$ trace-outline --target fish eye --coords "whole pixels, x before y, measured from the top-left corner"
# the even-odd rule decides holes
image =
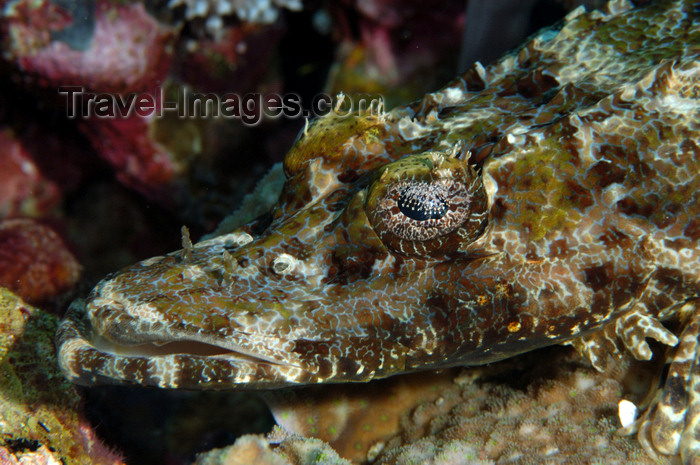
[[[468,205],[469,198],[466,186],[458,180],[451,179],[421,180],[412,179],[398,182],[391,185],[376,207],[381,223],[380,228],[385,227],[392,233],[400,238],[412,241],[426,241],[446,234],[454,230],[462,224],[468,211]]]
[[[447,212],[447,193],[444,186],[422,182],[407,182],[398,188],[398,208],[408,218],[418,221],[440,220]]]
[[[381,240],[390,249],[401,254],[435,256],[459,250],[472,242],[482,234],[485,228],[488,215],[486,194],[480,177],[465,161],[437,154],[420,154],[410,156],[387,165],[382,174],[370,185],[365,210],[371,224]]]

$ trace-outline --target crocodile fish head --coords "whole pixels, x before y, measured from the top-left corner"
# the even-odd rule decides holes
[[[607,12],[572,13],[562,25],[533,36],[522,48],[485,68],[478,63],[448,86],[412,104],[379,114],[329,115],[315,120],[283,160],[286,179],[277,203],[268,214],[240,228],[132,266],[100,282],[87,298],[73,303],[58,332],[59,362],[69,378],[80,384],[131,383],[174,388],[259,388],[327,382],[363,381],[415,370],[488,363],[547,345],[570,341],[602,359],[609,327],[641,358],[651,356],[644,340],[647,336],[672,343],[657,321],[683,316],[683,304],[698,297],[699,134],[698,85],[700,74],[697,47],[697,24],[687,2],[664,2],[660,10],[613,3]]]
[[[395,160],[375,142],[377,133],[386,130],[382,116],[344,119],[331,115],[315,124],[285,159],[286,182],[273,212],[238,229],[164,256],[151,258],[127,268],[99,283],[86,300],[74,303],[60,331],[61,365],[77,383],[130,382],[164,387],[213,388],[241,385],[257,388],[306,383],[367,380],[427,365],[442,366],[456,363],[456,355],[465,351],[464,335],[453,331],[472,331],[451,315],[450,284],[435,285],[472,263],[489,259],[481,245],[488,232],[488,198],[479,167],[474,166],[459,145],[449,153],[425,152],[402,155]],[[327,134],[351,126],[356,134],[334,147],[328,140],[320,157],[315,150]],[[489,336],[488,315],[472,316],[485,333],[472,337],[475,348]]]

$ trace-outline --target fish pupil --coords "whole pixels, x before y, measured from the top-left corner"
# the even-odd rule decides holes
[[[435,185],[421,182],[407,185],[400,190],[397,201],[399,210],[407,217],[417,221],[421,221],[436,220],[442,218],[447,212],[448,207],[445,198],[444,189]]]

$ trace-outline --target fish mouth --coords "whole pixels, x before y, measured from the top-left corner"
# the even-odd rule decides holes
[[[290,342],[279,338],[266,336],[268,350],[254,350],[244,344],[252,336],[241,332],[232,338],[220,339],[189,334],[169,334],[167,338],[163,336],[140,336],[141,341],[135,342],[129,335],[132,329],[124,318],[115,318],[118,324],[95,327],[90,318],[90,304],[82,300],[78,300],[72,303],[60,325],[57,334],[58,360],[63,371],[72,382],[82,385],[113,384],[137,384],[164,388],[201,389],[229,389],[244,385],[249,389],[262,389],[314,382],[313,368],[304,368],[287,352],[287,356],[282,356]]]
[[[116,356],[139,357],[153,357],[173,355],[181,355],[197,357],[234,357],[241,360],[247,360],[258,363],[268,363],[274,365],[281,365],[294,366],[289,363],[259,354],[252,353],[241,346],[231,346],[231,344],[220,344],[192,339],[177,340],[163,343],[155,342],[147,342],[139,344],[121,344],[104,336],[97,334],[90,339],[91,345],[97,350],[105,354],[110,354]]]

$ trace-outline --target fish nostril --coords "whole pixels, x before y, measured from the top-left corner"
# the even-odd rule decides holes
[[[285,275],[293,271],[296,266],[297,260],[296,258],[286,253],[282,253],[275,258],[272,263],[272,269],[275,274],[280,275]]]

